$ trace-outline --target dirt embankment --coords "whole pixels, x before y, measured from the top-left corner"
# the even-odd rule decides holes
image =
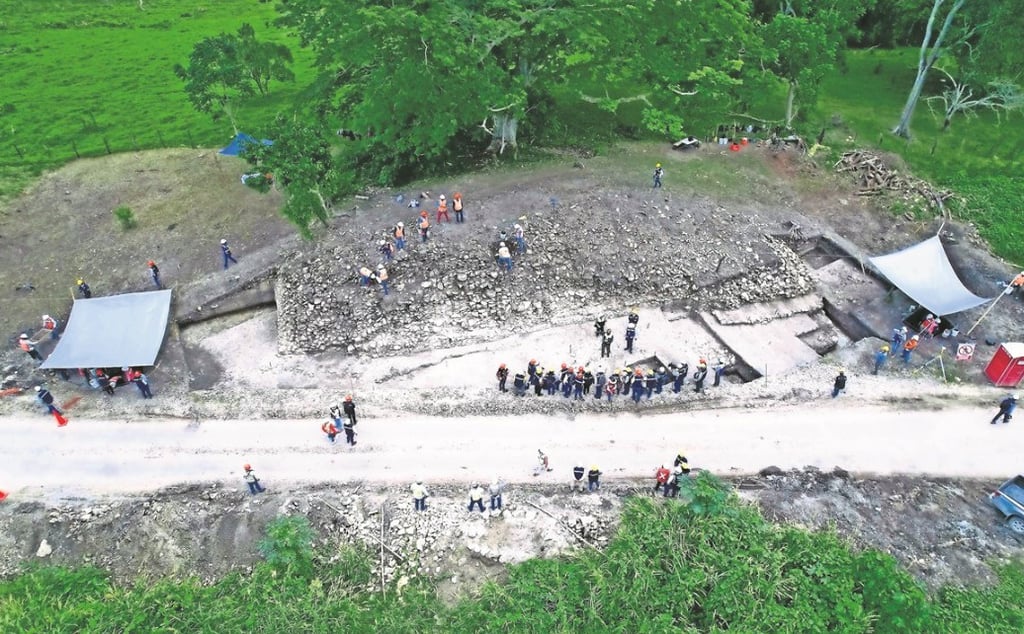
[[[503,495],[503,512],[468,512],[465,490],[460,487],[432,487],[427,512],[416,513],[405,487],[321,484],[251,495],[242,488],[207,485],[171,487],[152,495],[49,505],[41,502],[9,503],[0,509],[0,574],[12,574],[22,562],[32,560],[71,565],[91,563],[111,570],[119,581],[194,574],[208,580],[249,566],[258,558],[256,546],[268,521],[281,514],[305,514],[317,531],[317,552],[328,558],[341,544],[358,544],[378,554],[383,524],[385,577],[393,582],[423,576],[437,580],[444,595],[455,595],[477,586],[482,580],[501,577],[505,565],[530,558],[559,556],[584,547],[580,538],[601,548],[613,535],[625,496],[649,493],[647,481],[605,483],[599,493],[574,493],[565,485],[511,485]],[[917,478],[853,478],[844,471],[822,472],[812,469],[735,480],[742,497],[759,506],[769,518],[818,530],[832,527],[859,547],[874,547],[893,555],[930,588],[949,583],[993,582],[990,564],[1020,555],[1021,539],[1008,530],[984,500],[994,481]]]

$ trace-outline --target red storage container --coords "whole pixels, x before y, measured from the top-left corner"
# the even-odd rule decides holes
[[[996,387],[1016,387],[1024,377],[1024,343],[1012,342],[1001,344],[992,359],[985,368],[985,374]]]

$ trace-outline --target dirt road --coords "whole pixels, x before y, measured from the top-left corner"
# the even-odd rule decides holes
[[[418,477],[433,482],[485,479],[498,474],[511,481],[529,481],[538,447],[548,452],[554,471],[541,476],[538,481],[564,481],[574,461],[598,465],[608,477],[646,477],[660,462],[670,461],[679,449],[685,450],[693,464],[721,474],[753,473],[770,464],[786,469],[812,465],[826,470],[838,465],[852,472],[881,474],[908,473],[996,478],[1014,474],[1021,468],[1016,447],[1024,437],[1021,425],[988,425],[991,411],[962,408],[925,412],[907,412],[829,402],[804,407],[634,416],[578,416],[575,420],[548,416],[480,417],[457,419],[416,417],[364,418],[359,425],[358,447],[350,449],[341,440],[332,446],[319,431],[317,420],[210,421],[193,424],[178,420],[121,421],[78,419],[65,428],[56,428],[49,417],[13,417],[2,420],[5,441],[0,448],[0,488],[26,498],[143,491],[188,481],[240,481],[240,466],[249,461],[267,484],[316,480],[402,482]]]

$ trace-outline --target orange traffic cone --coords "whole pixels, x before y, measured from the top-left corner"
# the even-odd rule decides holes
[[[0,491],[0,502],[4,501],[8,496],[8,495],[6,492],[2,491]]]
[[[54,410],[53,415],[57,423],[58,427],[62,427],[67,425],[68,419],[59,412]]]

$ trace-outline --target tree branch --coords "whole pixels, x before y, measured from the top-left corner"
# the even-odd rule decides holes
[[[646,94],[642,94],[629,97],[624,97],[613,99],[606,95],[605,97],[596,97],[582,93],[578,94],[582,100],[588,103],[600,103],[608,101],[614,103],[615,107],[621,104],[626,103],[641,102],[650,107],[653,107]]]
[[[698,94],[698,90],[688,91],[683,91],[678,88],[673,86],[669,86],[668,89],[672,92],[678,95],[683,96],[693,96]]]

